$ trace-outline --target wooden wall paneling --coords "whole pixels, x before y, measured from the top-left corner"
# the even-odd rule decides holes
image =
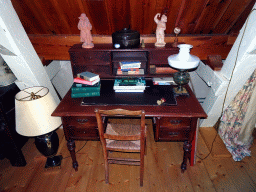
[[[240,16],[236,22],[233,26],[228,32],[228,34],[236,34],[236,36],[239,32],[241,28],[241,26],[243,26],[249,15],[255,3],[255,0],[252,0],[248,6],[247,6],[242,15],[240,15]]]
[[[179,11],[180,6],[181,8],[182,1],[170,0],[172,1],[168,1],[167,8],[168,6],[167,20],[166,33],[167,34],[174,34],[174,29],[175,27],[179,27],[180,26],[176,26],[176,21],[178,17]]]
[[[191,54],[198,56],[201,60],[207,60],[207,56],[210,55],[221,55],[221,58],[226,59],[226,58],[232,47],[232,45],[228,45],[227,43],[228,39],[228,36],[220,36],[202,37],[203,36],[196,38],[196,37],[184,40],[184,41],[181,40],[180,42],[185,42],[189,44],[193,45],[193,47],[191,50]]]
[[[92,34],[103,35],[110,35],[114,32],[130,25],[131,29],[137,30],[142,34],[155,34],[156,26],[153,18],[157,12],[162,13],[167,9],[167,16],[168,20],[167,25],[166,34],[173,34],[173,29],[177,26],[181,28],[181,34],[228,34],[238,32],[241,28],[251,9],[255,3],[255,0],[179,0],[181,1],[173,0],[121,0],[65,0],[61,1],[57,0],[41,0],[33,1],[27,0],[19,1],[12,0],[13,5],[25,29],[28,34],[52,34],[56,35],[69,34],[79,34],[77,26],[81,13],[85,13],[89,19],[93,27]]]
[[[108,0],[110,1],[105,1],[107,7],[107,11],[109,27],[110,34],[111,34],[116,31],[122,30],[124,28],[129,28],[130,24],[130,5],[129,0],[122,0],[124,1],[116,0]]]
[[[80,43],[80,39],[79,35],[29,35],[30,40],[32,43],[37,53],[40,57],[44,57],[45,60],[70,60],[68,52],[69,48],[74,44]],[[193,47],[191,50],[191,54],[198,56],[202,60],[207,60],[207,56],[215,54],[217,55],[221,55],[222,59],[226,58],[233,44],[232,40],[235,41],[235,38],[230,39],[229,35],[215,35],[211,36],[179,36],[177,41],[193,45]],[[112,36],[93,36],[93,41],[95,44],[104,43],[112,43]],[[155,35],[147,36],[142,34],[141,39],[144,39],[144,43],[155,43],[156,41]],[[175,38],[176,37],[170,36],[165,37],[165,43],[173,43]]]
[[[22,22],[23,26],[26,30],[26,33],[33,34],[47,33],[47,31],[45,31],[43,26],[40,24],[43,22],[39,22],[39,14],[35,14],[34,9],[35,11],[33,4],[29,4],[25,3],[22,4],[18,3],[13,3],[13,6],[17,13],[19,13],[19,17],[21,22]],[[33,20],[29,18],[34,18]]]
[[[113,30],[114,32],[113,15],[113,10],[112,1],[108,0],[110,1],[105,1],[105,5],[107,10],[107,18],[109,26],[109,30],[111,34]]]
[[[202,14],[201,14],[195,27],[193,32],[197,34],[206,34],[211,33],[215,23],[221,19],[222,13],[230,3],[230,0],[222,2],[222,9],[220,9],[220,6],[219,1],[221,0],[207,0],[203,8]]]
[[[227,9],[223,15],[221,19],[216,26],[214,30],[214,33],[225,34],[230,30],[235,23],[246,8],[250,3],[251,0],[242,0],[244,1],[238,0],[232,0],[230,4]]]
[[[54,9],[56,10],[57,17],[62,21],[61,24],[60,28],[64,28],[62,29],[64,30],[66,34],[72,34],[72,29],[71,31],[72,25],[69,21],[69,16],[71,16],[71,14],[69,14],[70,9],[68,3],[68,1],[64,1],[52,0]],[[69,12],[68,10],[69,8]]]
[[[39,10],[42,15],[41,14],[41,19],[46,21],[47,23],[48,24],[44,27],[50,32],[47,33],[51,34],[55,34],[53,35],[59,34],[66,33],[66,27],[67,26],[63,25],[63,22],[61,18],[60,19],[56,10],[57,9],[54,9],[53,1],[49,0],[37,0],[39,1],[35,1]]]
[[[205,0],[196,0],[192,1],[186,1],[184,7],[181,11],[182,11],[182,13],[179,19],[180,20],[176,22],[177,24],[181,29],[181,34],[192,34],[193,31],[195,26],[198,19],[201,14],[203,5],[204,5]]]
[[[140,32],[141,35],[143,30],[143,28],[142,30],[143,22],[143,3],[142,1],[130,0],[130,9],[131,25],[131,29],[136,30]]]
[[[179,8],[177,17],[175,23],[175,27],[179,27],[182,31],[181,27],[182,29],[182,26],[180,22],[181,18],[183,14],[183,11],[186,5],[185,2],[186,4],[186,0],[182,0]]]
[[[96,29],[95,34],[97,34],[106,35],[111,34],[110,27],[108,21],[107,8],[104,2],[105,1],[86,1],[85,3],[88,8],[91,18],[91,20],[93,24],[93,28],[95,28]]]
[[[154,17],[157,13],[161,13],[162,6],[158,4],[160,3],[158,2],[162,2],[164,1],[152,0],[144,0],[142,4],[142,9],[143,13],[141,17],[142,17],[142,19],[141,34],[155,34],[156,28],[156,24],[154,21]],[[157,9],[159,8],[160,10]]]
[[[214,33],[214,29],[219,22],[222,18],[223,15],[227,9],[232,0],[222,0],[224,1],[216,0],[216,1],[214,0],[209,6],[209,11],[207,14],[207,10],[204,10],[204,12],[201,16],[201,17],[203,20],[204,21],[199,20],[199,22],[196,28],[199,28],[194,30],[195,33],[207,34],[211,34]],[[208,6],[205,8],[208,9]],[[208,5],[210,2],[206,4]],[[206,17],[206,18],[203,17],[207,16]]]
[[[85,13],[85,11],[81,11],[78,1],[71,1],[67,0],[63,1],[58,1],[61,7],[56,9],[60,9],[60,11],[64,16],[65,21],[67,26],[68,26],[69,30],[69,34],[78,34],[80,33],[78,27],[77,27],[79,20],[79,18],[78,17],[82,14],[80,13]]]

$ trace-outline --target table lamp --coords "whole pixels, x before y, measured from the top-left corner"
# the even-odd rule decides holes
[[[187,44],[181,44],[177,46],[180,48],[178,49],[180,49],[178,54],[172,55],[168,57],[168,62],[170,66],[171,67],[179,71],[175,73],[174,72],[173,80],[174,78],[174,82],[179,86],[174,88],[174,91],[176,95],[188,95],[188,93],[186,89],[182,86],[189,82],[190,78],[188,71],[194,70],[198,67],[200,59],[199,58],[195,56],[190,54],[190,49],[194,46]]]
[[[47,157],[45,168],[55,167],[61,165],[62,156],[55,156],[58,150],[59,144],[59,139],[57,134],[55,131],[61,124],[61,117],[52,117],[51,115],[57,106],[57,104],[54,99],[50,93],[48,88],[39,86],[35,87],[27,88],[17,93],[15,97],[15,103],[16,125],[16,131],[21,135],[31,137],[35,137],[35,144],[40,153]]]

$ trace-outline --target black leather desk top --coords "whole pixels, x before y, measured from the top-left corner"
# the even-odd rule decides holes
[[[127,93],[129,92],[121,93],[116,93],[113,89],[114,81],[112,80],[101,80],[101,85],[100,96],[96,97],[87,97],[83,98],[81,105],[104,105],[102,106],[111,105],[157,105],[157,100],[163,98],[167,101],[162,105],[177,105],[176,98],[174,97],[173,88],[171,85],[153,85],[152,81],[147,81],[147,86],[144,92],[140,93]]]

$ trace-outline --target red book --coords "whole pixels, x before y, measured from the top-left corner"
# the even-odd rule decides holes
[[[93,81],[89,81],[76,77],[78,78],[74,78],[74,82],[77,83],[79,83],[89,85],[93,85],[99,82],[100,80],[100,78]]]

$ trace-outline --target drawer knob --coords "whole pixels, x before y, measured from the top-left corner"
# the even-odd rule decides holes
[[[77,121],[79,124],[83,124],[89,121],[87,120],[89,119],[77,119]]]
[[[92,60],[92,57],[91,56],[87,57],[89,56],[84,56],[84,59],[87,60]]]
[[[179,124],[183,121],[181,120],[170,120],[170,123],[173,124]]]
[[[170,137],[175,137],[179,135],[181,133],[177,132],[168,132],[168,135],[172,136]]]

